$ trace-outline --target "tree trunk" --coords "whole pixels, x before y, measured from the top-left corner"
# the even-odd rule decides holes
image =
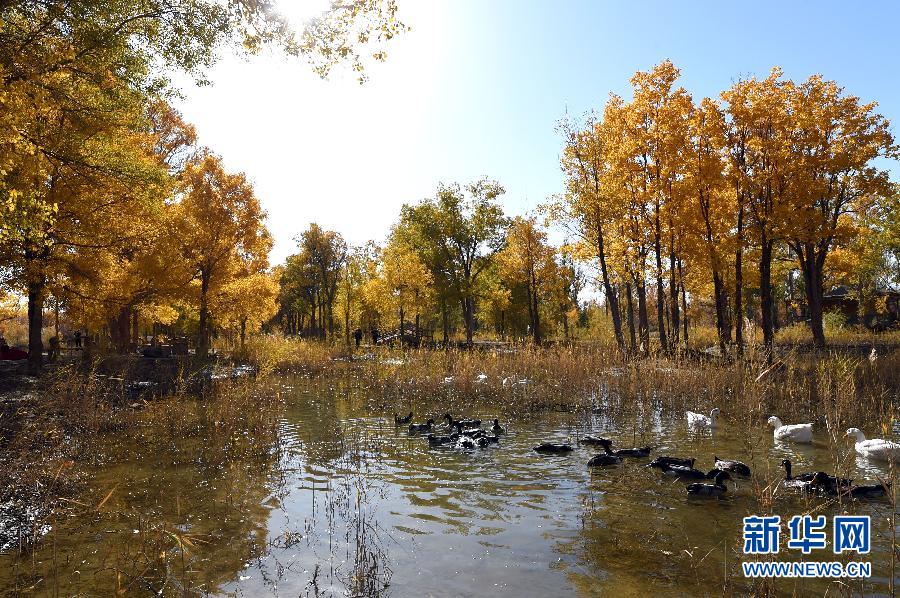
[[[535,345],[540,345],[540,339],[539,324],[537,312],[538,307],[537,303],[536,290],[534,282],[534,276],[530,272],[526,288],[529,322],[530,331]]]
[[[27,370],[30,375],[38,375],[42,368],[42,359],[43,347],[42,338],[44,287],[44,280],[29,282],[27,289],[28,297],[28,357]]]
[[[771,317],[772,321],[773,335],[778,331],[780,327],[778,307],[779,302],[775,299],[778,289],[778,284],[774,283],[772,286],[773,297],[772,302],[772,312]]]
[[[414,328],[415,346],[417,349],[420,345],[420,312],[419,314],[420,298],[419,289],[415,289],[415,301],[416,309],[414,323]]]
[[[658,332],[660,347],[663,352],[669,352],[665,323],[665,298],[662,279],[662,267],[661,250],[657,223],[657,237],[655,241],[656,280],[657,318]]]
[[[241,321],[240,332],[240,348],[243,352],[245,346],[246,330],[246,326],[247,318],[243,318]]]
[[[631,353],[635,353],[637,344],[634,318],[633,297],[633,290],[630,282],[626,282],[625,288],[626,292],[627,318],[630,340],[630,347]]]
[[[714,296],[717,333],[721,355],[724,356],[726,352],[726,337],[727,333],[726,326],[726,314],[727,306],[726,304],[727,298],[724,291],[724,285],[718,270],[713,270]]]
[[[115,322],[116,328],[116,332],[115,347],[117,352],[123,354],[127,353],[129,348],[131,333],[131,306],[126,306],[121,309]]]
[[[605,255],[605,242],[602,230],[598,230],[598,255],[600,260],[602,280],[607,303],[612,313],[615,339],[620,350],[624,351],[625,344],[620,314],[619,304],[617,295],[611,283]]]
[[[402,348],[404,343],[404,323],[405,325],[404,316],[405,316],[403,307],[401,306],[399,310],[400,329],[399,334],[400,347]]]
[[[820,288],[816,290],[817,283],[813,282],[810,286],[812,290],[807,292],[807,300],[809,304],[810,312],[810,325],[813,338],[813,344],[818,349],[826,349],[826,341],[824,333],[822,296],[823,294]]]
[[[669,258],[670,276],[670,303],[671,325],[671,341],[672,349],[676,350],[679,344],[680,328],[679,289],[678,279],[676,275],[677,268],[676,261],[676,257],[674,252],[670,252]]]
[[[204,358],[208,356],[209,348],[208,319],[209,321],[208,302],[208,295],[210,280],[209,274],[205,272],[201,272],[201,285],[200,304],[198,334],[196,354],[199,357]]]
[[[649,354],[649,324],[646,295],[646,282],[642,279],[635,282],[638,298],[638,331],[641,345],[640,350],[643,355]]]
[[[462,300],[462,308],[466,333],[466,344],[470,349],[473,345],[474,321],[473,312],[473,303],[471,297],[464,297]]]
[[[744,348],[743,337],[743,305],[742,301],[743,297],[742,255],[743,243],[743,207],[742,202],[738,209],[737,228],[737,237],[738,247],[735,253],[735,337],[736,349],[738,356],[742,356]]]
[[[771,364],[774,358],[773,354],[774,344],[774,335],[772,323],[772,311],[773,297],[771,281],[771,267],[773,247],[773,242],[763,235],[760,254],[760,280],[761,314],[764,344],[767,362]]]
[[[814,346],[818,349],[826,349],[826,340],[824,335],[823,312],[823,298],[824,292],[823,265],[825,261],[825,252],[817,251],[812,244],[792,245],[798,258],[804,278],[805,293],[809,310],[810,324]]]

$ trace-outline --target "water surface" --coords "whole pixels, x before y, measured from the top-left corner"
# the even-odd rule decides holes
[[[275,384],[288,397],[277,440],[266,454],[231,462],[216,458],[209,438],[199,436],[160,444],[132,435],[110,437],[106,462],[89,471],[89,486],[80,502],[93,506],[110,493],[100,509],[72,509],[80,515],[58,518],[33,557],[0,556],[0,586],[10,592],[30,586],[39,594],[107,595],[122,588],[138,595],[149,592],[242,595],[340,595],[357,592],[399,596],[542,596],[746,594],[753,587],[739,575],[742,517],[760,512],[758,487],[780,478],[780,459],[791,457],[797,471],[834,470],[836,459],[858,482],[890,474],[883,466],[852,457],[844,444],[839,451],[820,432],[813,446],[776,444],[763,422],[751,435],[724,422],[714,435],[689,432],[680,413],[667,413],[649,406],[627,414],[601,408],[593,414],[550,412],[504,421],[507,431],[499,445],[474,451],[429,448],[426,441],[395,426],[389,414],[372,411],[358,390],[300,379],[283,379]],[[630,460],[620,467],[590,470],[584,464],[598,449],[579,445],[571,455],[542,457],[530,449],[542,441],[575,443],[585,432],[610,436],[618,446],[655,445],[658,453],[697,457],[697,468],[711,469],[714,455],[743,459],[757,472],[752,480],[734,480],[724,500],[688,500],[683,484],[646,467],[647,460]],[[886,501],[838,505],[781,488],[776,491],[774,509],[784,519],[807,511],[830,516],[844,511],[873,515],[873,579],[850,590],[886,595],[890,576],[891,508]],[[784,581],[775,586],[780,592],[816,595],[842,589],[833,583]],[[164,586],[143,583],[141,573],[151,565],[165,570]],[[439,399],[415,420],[442,415]],[[488,420],[497,414],[474,406],[468,415]],[[830,550],[811,554],[808,560],[833,560]],[[790,551],[786,558],[801,560],[801,553]]]

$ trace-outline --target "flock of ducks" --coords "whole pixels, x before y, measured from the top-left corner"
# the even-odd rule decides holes
[[[686,488],[687,496],[708,497],[720,497],[728,491],[725,481],[735,476],[747,478],[752,475],[750,468],[740,461],[714,457],[714,467],[706,472],[695,468],[696,458],[662,455],[653,459],[648,465],[683,481],[692,481]],[[446,446],[461,449],[473,449],[499,443],[499,438],[504,431],[497,418],[487,430],[478,419],[455,419],[448,413],[444,415],[445,426],[440,434],[436,434],[435,419],[429,419],[423,423],[412,423],[413,412],[405,416],[394,415],[396,426],[408,425],[409,434],[425,434],[430,447]],[[889,481],[875,484],[854,485],[852,479],[841,478],[822,471],[795,473],[791,461],[785,458],[781,463],[785,471],[782,485],[806,492],[865,499],[885,497],[890,487]],[[586,434],[578,444],[601,447],[604,451],[592,457],[587,463],[588,467],[606,467],[619,465],[626,459],[648,459],[654,449],[650,446],[614,449],[610,439]],[[879,439],[867,439],[857,427],[846,430],[846,437],[854,437],[856,453],[869,459],[900,462],[900,443]],[[810,444],[813,440],[813,423],[785,425],[777,416],[768,418],[775,440]],[[711,429],[717,427],[718,408],[713,408],[709,415],[687,411],[685,415],[689,427],[693,429]],[[540,455],[564,455],[572,452],[574,447],[568,444],[542,443],[532,449]]]
[[[748,465],[736,460],[714,458],[715,467],[707,473],[694,468],[695,458],[665,456],[657,456],[649,463],[650,467],[660,469],[666,474],[682,480],[695,480],[686,487],[686,491],[689,496],[717,497],[726,493],[725,480],[731,479],[731,474],[748,477],[752,474]],[[613,450],[611,439],[588,435],[579,440],[579,444],[601,446],[605,452],[593,456],[587,463],[587,467],[605,467],[618,465],[628,458],[639,459],[648,458],[653,450],[651,446],[618,449]],[[544,443],[533,448],[535,452],[545,455],[562,455],[574,451],[573,446],[566,444]],[[712,480],[714,483],[705,483],[697,480]]]
[[[443,419],[447,422],[441,434],[435,434],[437,430],[434,419],[429,419],[423,423],[412,423],[413,412],[405,416],[394,415],[395,426],[408,425],[409,433],[415,435],[427,434],[427,439],[430,447],[452,446],[464,450],[469,450],[499,443],[499,435],[504,433],[503,427],[499,424],[499,420],[495,418],[492,425],[487,429],[482,428],[482,421],[478,419],[466,419],[458,420],[453,418],[450,413],[446,413]]]

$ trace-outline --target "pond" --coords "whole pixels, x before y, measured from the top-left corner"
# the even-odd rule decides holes
[[[749,434],[723,421],[715,433],[691,433],[682,416],[645,404],[626,411],[600,408],[591,414],[550,411],[502,421],[507,429],[498,445],[472,451],[430,448],[425,439],[394,425],[392,413],[374,412],[361,392],[339,383],[287,378],[268,382],[287,396],[277,438],[265,455],[225,462],[210,455],[210,440],[201,435],[163,443],[147,442],[137,433],[110,436],[103,463],[90,470],[87,490],[73,503],[76,516],[59,517],[32,556],[0,555],[0,589],[31,588],[37,593],[103,595],[124,589],[133,593],[256,595],[516,596],[673,595],[744,595],[754,588],[740,573],[743,516],[762,513],[767,484],[781,479],[780,460],[790,457],[797,471],[841,469],[860,482],[891,474],[885,466],[851,456],[852,443],[833,445],[820,430],[813,445],[777,444],[763,422]],[[888,501],[842,503],[777,487],[772,510],[786,520],[795,513],[872,515],[873,551],[871,579],[842,587],[822,581],[783,580],[773,586],[780,592],[818,595],[830,591],[888,594],[891,573],[892,513]],[[588,469],[585,462],[601,449],[576,443],[586,432],[609,436],[619,447],[653,445],[656,453],[696,457],[698,469],[712,469],[714,456],[742,459],[754,469],[753,479],[734,478],[724,499],[688,499],[684,484],[647,467],[648,459],[627,460],[619,467]],[[546,441],[572,443],[576,450],[564,456],[538,456],[531,448]],[[438,399],[414,420],[444,415]],[[487,420],[496,414],[475,405],[467,415]],[[828,547],[805,560],[835,560]],[[782,551],[781,559],[802,560],[800,551]],[[148,582],[146,572],[153,567],[157,582]],[[228,443],[242,443],[239,433]]]

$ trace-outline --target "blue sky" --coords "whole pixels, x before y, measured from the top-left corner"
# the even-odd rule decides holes
[[[797,81],[819,72],[867,101],[874,99],[891,122],[900,121],[900,81],[896,40],[900,6],[894,3],[654,2],[626,3],[520,0],[456,0],[450,1],[398,0],[402,17],[414,30],[389,45],[387,63],[371,65],[368,84],[359,87],[351,73],[337,73],[326,82],[313,77],[302,62],[271,53],[248,60],[228,56],[209,74],[213,84],[199,89],[186,84],[182,110],[198,127],[201,140],[223,156],[230,169],[246,171],[270,216],[269,224],[277,242],[271,260],[277,263],[293,250],[292,238],[313,221],[342,232],[353,243],[382,239],[403,204],[431,195],[439,182],[468,181],[484,175],[499,180],[508,190],[503,204],[509,214],[525,213],[562,189],[558,160],[561,143],[554,126],[562,116],[601,108],[610,92],[628,95],[630,76],[669,57],[682,71],[681,83],[696,99],[717,94],[741,76],[765,76],[775,64]],[[309,12],[310,3],[283,0],[282,11],[300,21]]]

